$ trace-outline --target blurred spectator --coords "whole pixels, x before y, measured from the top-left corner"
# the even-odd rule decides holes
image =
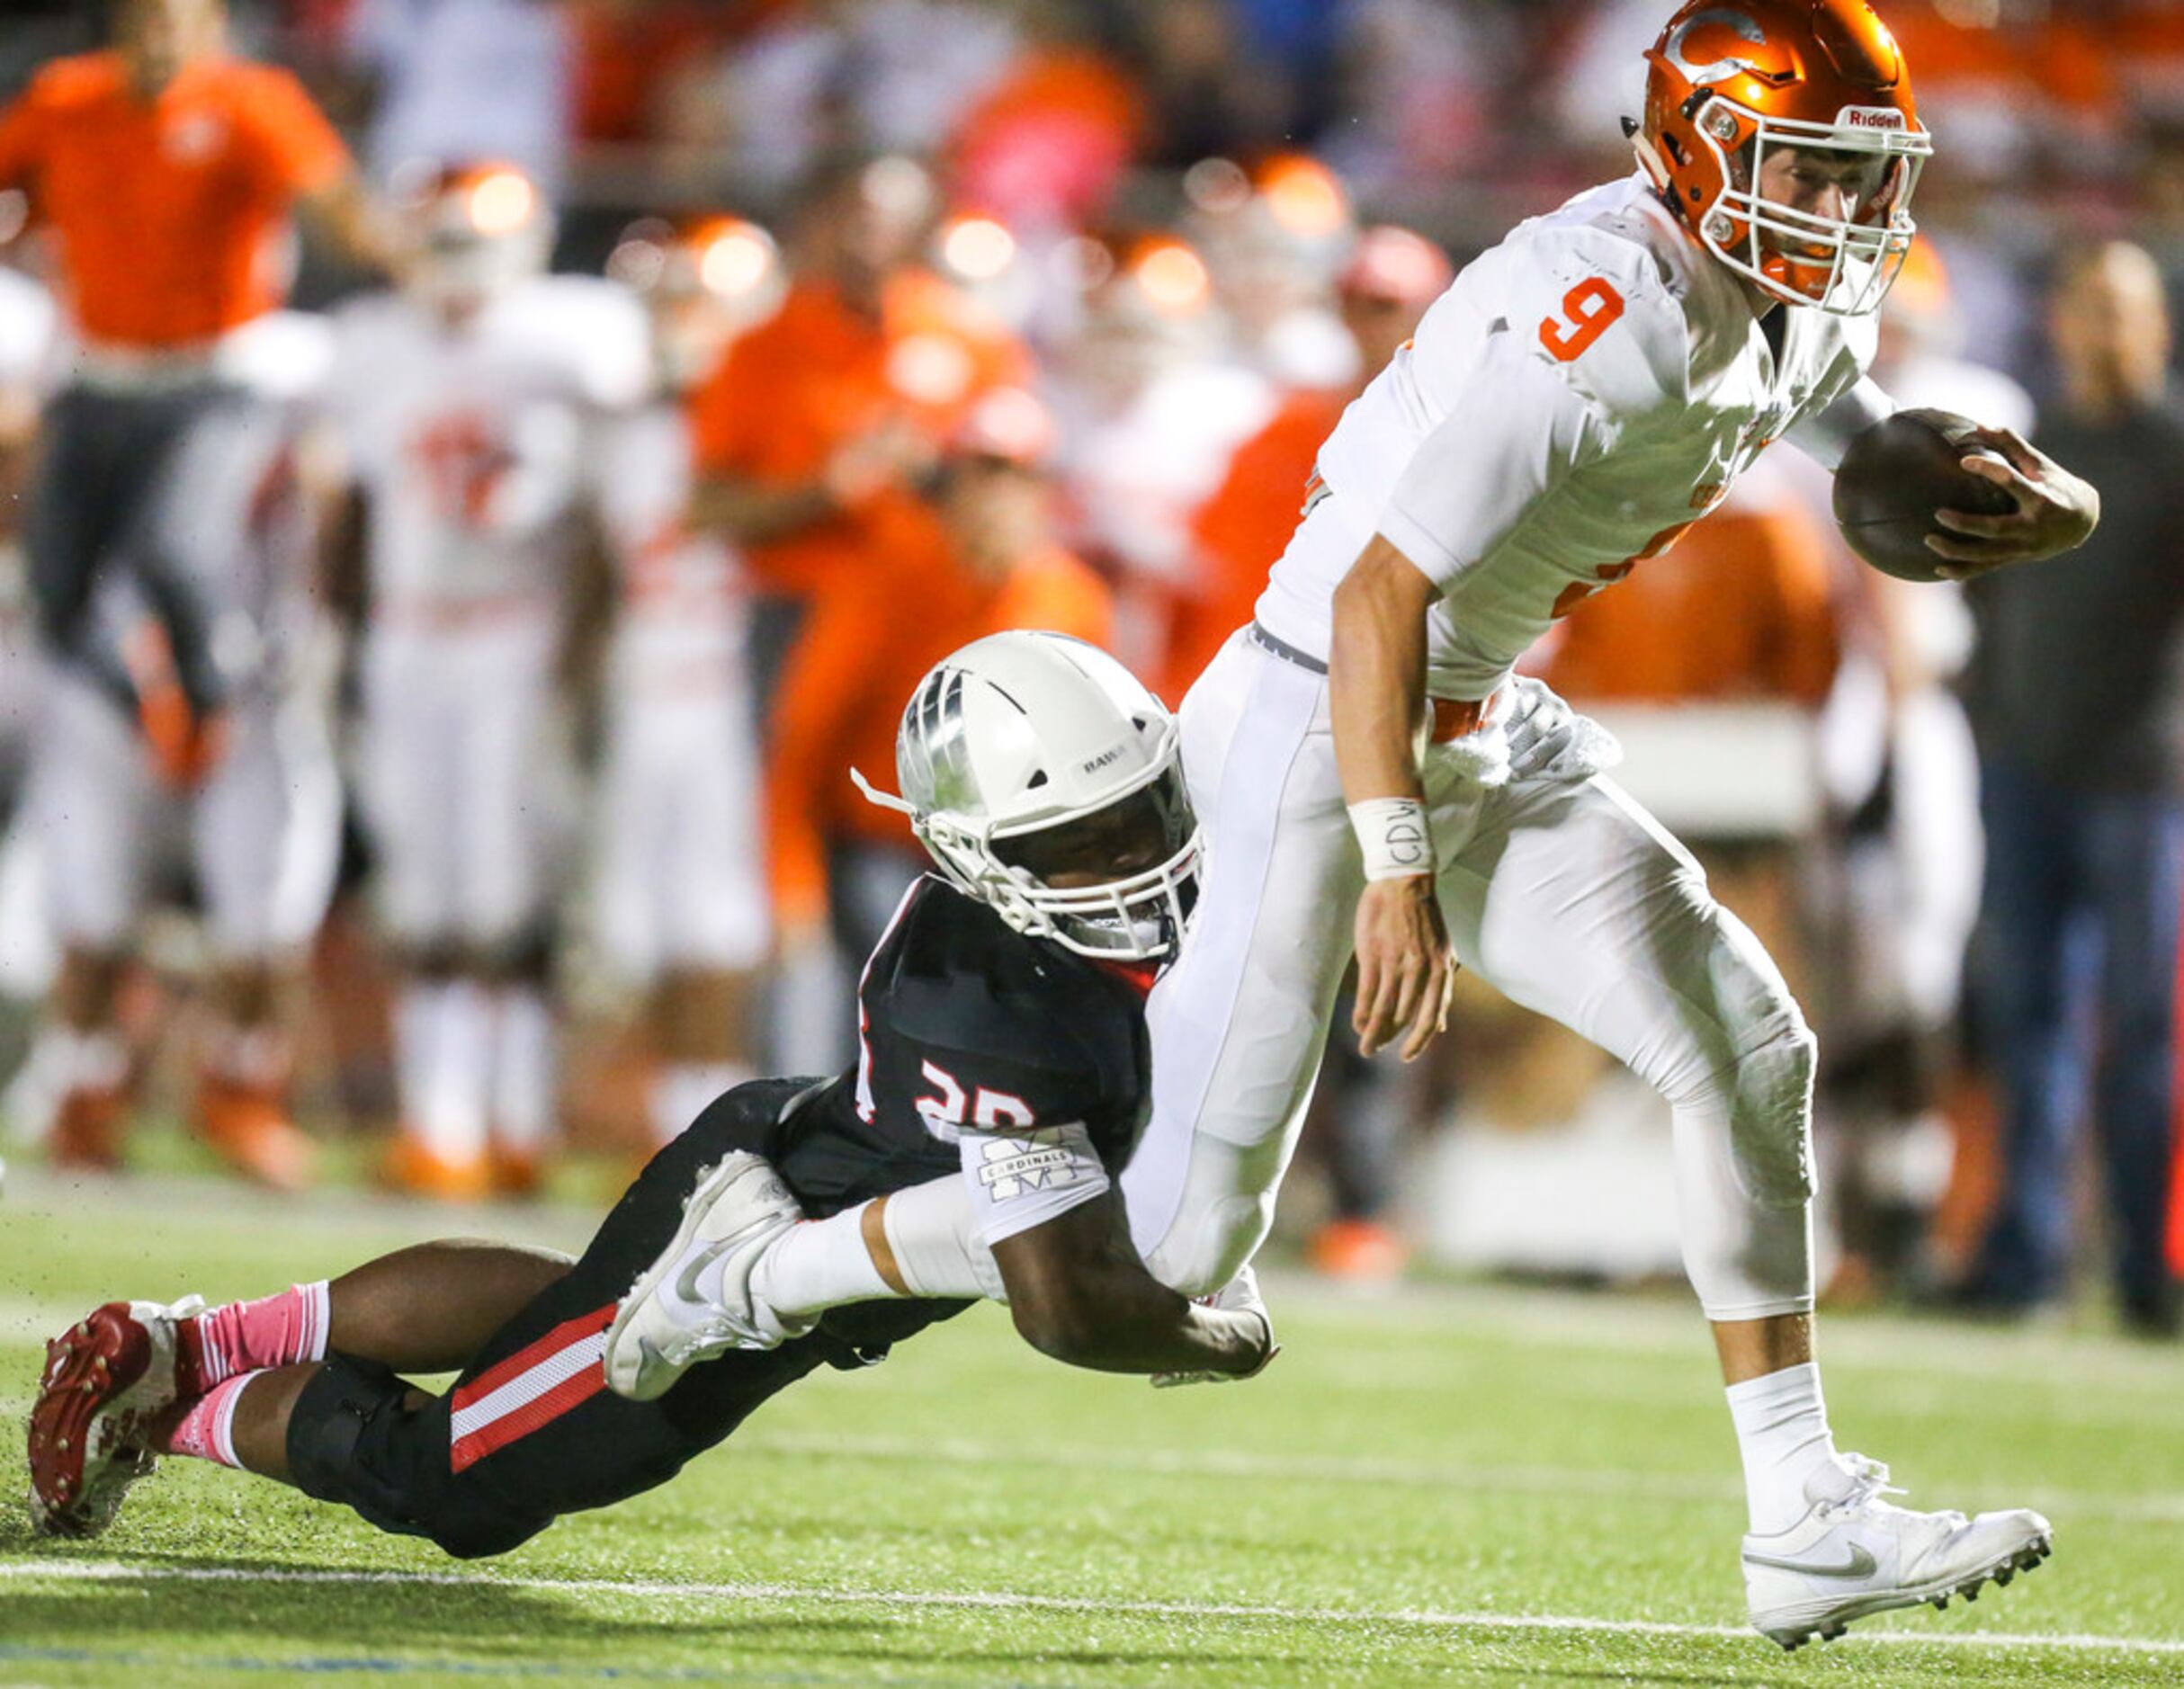
[[[863,800],[848,779],[854,767],[884,791],[894,791],[894,739],[902,705],[926,671],[949,651],[989,632],[1039,628],[1105,645],[1113,625],[1109,593],[1100,578],[1057,541],[1046,461],[1054,443],[1051,418],[1029,393],[1004,387],[982,396],[951,441],[928,505],[919,503],[897,547],[863,575],[855,588],[819,595],[783,681],[770,751],[767,805],[775,912],[784,952],[824,943],[828,931],[853,967],[872,951],[907,886],[926,862],[900,815]]]
[[[1949,1191],[1968,1192],[1992,1152],[1981,1137],[1944,1122],[1967,943],[1977,912],[1983,857],[1976,751],[1955,685],[1970,653],[1973,626],[1961,588],[1945,583],[1911,585],[1847,562],[1853,621],[1844,666],[1823,726],[1823,762],[1839,829],[1830,858],[1816,874],[1834,936],[1825,1005],[1824,1113],[1843,1139],[1836,1173],[1848,1275],[1839,1273],[1835,1294],[1848,1294],[1861,1280],[1930,1289],[1929,1232]],[[2031,433],[2031,398],[2009,377],[1961,358],[1966,328],[1947,268],[1931,240],[1919,241],[1884,307],[1875,377],[1900,407],[1936,407]]]
[[[386,1168],[394,1183],[426,1194],[461,1199],[535,1187],[557,1124],[551,931],[569,777],[552,725],[595,657],[602,624],[583,593],[584,574],[604,568],[599,548],[594,439],[604,421],[638,403],[651,384],[647,328],[629,295],[595,279],[541,276],[551,224],[534,184],[509,165],[446,169],[408,206],[412,246],[403,290],[358,300],[341,314],[340,353],[327,402],[354,487],[353,564],[365,575],[366,632],[363,652],[362,785],[374,845],[380,914],[405,974],[394,1021],[402,1133]]]
[[[2169,319],[2159,271],[2141,248],[2114,242],[2073,253],[2052,297],[2051,330],[2062,386],[2037,433],[2043,450],[2087,467],[2103,495],[2103,523],[2088,546],[2063,559],[2001,571],[1970,589],[1979,632],[1967,698],[1982,755],[1988,863],[1984,905],[1987,948],[1978,979],[2004,1102],[2007,1175],[1996,1213],[1965,1292],[1975,1304],[2023,1312],[2064,1292],[2072,1229],[2072,1148],[2088,1094],[2106,1175],[2117,1283],[2126,1320],[2141,1330],[2175,1332],[2179,1305],[2162,1247],[2172,1129],[2172,1039],[2180,896],[2184,895],[2184,431],[2168,396]],[[2097,1018],[2083,1014],[2088,966],[2098,966]]]
[[[284,1114],[285,1059],[265,852],[279,852],[282,771],[252,641],[215,640],[248,563],[248,501],[237,510],[207,487],[203,521],[181,531],[171,491],[197,433],[222,426],[244,384],[232,362],[240,332],[280,302],[282,276],[270,256],[294,210],[368,261],[383,252],[344,147],[291,76],[228,58],[221,0],[123,0],[112,49],[52,62],[0,118],[0,186],[23,188],[49,229],[76,344],[66,380],[46,407],[29,523],[29,553],[41,637],[54,666],[40,759],[76,790],[44,806],[49,859],[85,867],[49,877],[53,918],[68,953],[33,1060],[58,1102],[56,1154],[94,1166],[116,1161],[130,1066],[116,1017],[139,907],[145,757],[178,788],[200,788],[201,872],[224,948],[195,1118],[209,1141],[257,1175],[291,1184],[304,1176],[303,1146]],[[115,594],[129,595],[138,619],[120,633]]]
[[[2114,71],[2090,29],[2070,8],[2051,6],[2045,0],[1977,0],[1941,4],[1904,4],[1900,2],[1885,12],[1910,64],[1923,122],[1941,139],[1957,182],[1993,183],[2025,174],[2069,147],[2079,151],[2078,169],[2094,159],[2090,148],[2114,139],[2119,111]]]
[[[1088,293],[1083,324],[1052,367],[1050,387],[1061,432],[1058,469],[1067,494],[1074,549],[1114,579],[1118,592],[1116,654],[1141,673],[1157,673],[1167,644],[1175,596],[1186,589],[1193,561],[1192,519],[1220,482],[1238,446],[1266,423],[1276,397],[1265,377],[1225,354],[1225,330],[1205,262],[1190,245],[1162,234],[1132,241]]]
[[[1180,168],[1198,159],[1237,149],[1249,154],[1271,147],[1282,137],[1286,115],[1284,83],[1266,73],[1228,0],[1137,0],[1123,13],[1134,74],[1149,107],[1144,157],[1148,163]]]
[[[1114,59],[1051,12],[1032,7],[1024,48],[953,127],[947,147],[952,191],[960,201],[983,209],[1036,237],[1102,220],[1136,151],[1147,120],[1142,96]]]
[[[1016,35],[1012,5],[962,0],[834,0],[828,4],[783,8],[722,64],[711,95],[724,125],[719,136],[750,192],[779,198],[819,161],[849,150],[926,155],[937,151],[959,116],[1002,76],[1015,52]]]
[[[781,278],[774,243],[762,228],[732,218],[708,218],[678,230],[660,224],[638,229],[618,249],[610,273],[640,291],[649,309],[654,381],[649,401],[634,414],[611,420],[597,446],[596,474],[601,520],[620,589],[606,679],[606,737],[595,803],[599,852],[593,890],[601,948],[622,981],[645,991],[645,1032],[658,1066],[648,1106],[653,1142],[667,1143],[717,1096],[755,1073],[754,996],[771,936],[763,857],[756,710],[747,657],[748,591],[731,548],[685,525],[693,460],[685,398],[716,367],[730,341],[776,306]]]
[[[405,165],[432,165],[488,158],[506,161],[554,194],[564,175],[572,112],[576,43],[568,8],[549,0],[357,0],[346,21],[346,44],[354,62],[371,82],[375,99],[366,154],[379,180],[389,183]]]
[[[1328,126],[1320,151],[1349,181],[1353,193],[1368,201],[1414,207],[1439,218],[1462,210],[1462,201],[1450,202],[1451,182],[1478,183],[1503,162],[1495,143],[1498,100],[1514,80],[1516,39],[1509,16],[1497,10],[1437,4],[1437,0],[1356,0],[1347,10],[1349,33],[1338,71],[1342,85],[1339,119]],[[1538,123],[1533,115],[1520,125],[1528,131]]]
[[[585,143],[636,143],[658,139],[659,113],[655,106],[664,89],[678,85],[686,72],[724,47],[748,22],[752,7],[721,7],[706,0],[577,0],[572,8],[576,52],[572,97],[573,124],[577,139]]]

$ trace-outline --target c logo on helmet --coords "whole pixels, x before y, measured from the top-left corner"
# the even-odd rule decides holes
[[[1735,38],[1758,48],[1766,46],[1766,37],[1759,25],[1746,14],[1725,7],[1710,7],[1694,13],[1669,36],[1663,52],[1668,62],[1695,86],[1710,86],[1741,74],[1765,75],[1763,67],[1751,58],[1737,56],[1732,45],[1723,42],[1717,51],[1708,52],[1703,62],[1696,61],[1687,50],[1695,34],[1713,27],[1729,31]]]

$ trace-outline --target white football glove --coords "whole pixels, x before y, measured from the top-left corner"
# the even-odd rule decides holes
[[[1157,1390],[1204,1383],[1229,1383],[1258,1376],[1281,1350],[1275,1339],[1271,1320],[1253,1268],[1246,1264],[1224,1288],[1212,1296],[1195,1299],[1200,1304],[1221,1311],[1255,1318],[1263,1329],[1265,1347],[1259,1360],[1249,1371],[1240,1373],[1228,1373],[1206,1370],[1152,1374],[1150,1382]]]

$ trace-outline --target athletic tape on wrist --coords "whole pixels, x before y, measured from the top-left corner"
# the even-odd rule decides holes
[[[1432,874],[1436,866],[1430,828],[1423,802],[1413,798],[1366,800],[1348,806],[1348,815],[1361,847],[1366,880],[1374,881]]]

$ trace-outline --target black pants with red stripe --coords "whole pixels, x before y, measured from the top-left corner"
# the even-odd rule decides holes
[[[604,1220],[580,1262],[489,1339],[447,1394],[414,1405],[416,1392],[383,1365],[336,1354],[299,1397],[287,1435],[292,1479],[308,1495],[347,1505],[380,1530],[425,1537],[460,1559],[498,1554],[521,1544],[563,1514],[610,1505],[668,1481],[695,1455],[726,1439],[759,1404],[821,1366],[854,1369],[884,1358],[889,1345],[968,1306],[962,1302],[898,1301],[836,1311],[810,1335],[765,1353],[733,1352],[697,1367],[658,1401],[633,1403],[606,1390],[599,1355],[620,1298],[675,1237],[688,1193],[731,1148],[766,1154],[812,1212],[849,1205],[799,1189],[800,1163],[839,1166],[818,1136],[783,1129],[782,1109],[809,1081],[762,1081],[730,1091],[651,1162]]]

